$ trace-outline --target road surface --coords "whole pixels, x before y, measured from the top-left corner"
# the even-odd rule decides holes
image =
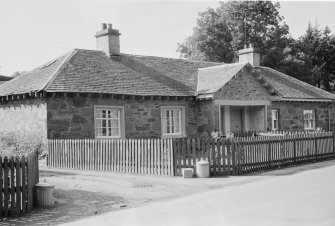
[[[78,226],[89,225],[111,225],[116,226],[127,225],[142,225],[146,226],[157,225],[161,226],[166,225],[200,226],[207,225],[269,225],[273,226],[278,225],[335,225],[335,165],[331,165],[323,168],[313,169],[288,175],[275,176],[249,183],[243,183],[225,187],[215,190],[196,194],[185,197],[163,202],[155,202],[138,208],[134,208],[111,212],[69,223],[64,225]]]

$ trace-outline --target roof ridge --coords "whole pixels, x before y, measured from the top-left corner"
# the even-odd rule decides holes
[[[150,57],[166,59],[177,60],[181,60],[191,62],[199,63],[203,63],[220,64],[226,64],[223,62],[213,62],[209,61],[195,60],[184,58],[180,58],[166,57],[160,56],[144,55],[130,54],[126,53],[122,53],[119,55],[125,55],[137,57]]]
[[[55,71],[50,79],[47,83],[41,90],[46,90],[51,84],[57,76],[62,68],[68,61],[68,60],[72,58],[72,56],[79,50],[77,49],[72,49],[67,55],[63,61],[58,67]]]
[[[201,70],[216,68],[224,67],[229,66],[233,66],[241,64],[241,65],[245,64],[244,65],[248,64],[248,62],[238,62],[236,63],[224,64],[212,66],[202,68],[198,68],[198,71]]]

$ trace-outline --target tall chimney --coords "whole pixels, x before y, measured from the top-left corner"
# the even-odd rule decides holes
[[[96,38],[96,46],[97,50],[103,51],[108,57],[115,56],[119,56],[120,54],[120,43],[119,36],[121,35],[117,29],[113,29],[111,24],[102,23],[102,30],[97,32],[95,36]]]
[[[238,51],[239,58],[239,62],[248,62],[253,66],[260,66],[260,55],[259,50],[255,49],[252,44],[250,44],[248,49],[245,45],[244,49]]]

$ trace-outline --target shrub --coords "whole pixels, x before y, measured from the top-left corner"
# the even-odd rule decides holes
[[[47,140],[35,135],[35,134],[27,132],[11,132],[5,131],[7,132],[0,132],[0,156],[5,156],[9,157],[18,156],[27,156],[31,154],[32,153],[37,152],[39,155],[44,156],[46,152],[47,143]]]

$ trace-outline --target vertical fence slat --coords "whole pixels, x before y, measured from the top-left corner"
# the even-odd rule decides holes
[[[3,197],[3,185],[4,179],[3,170],[4,166],[2,157],[0,155],[0,192],[1,190],[0,199],[0,217],[3,217],[3,200],[4,202]]]
[[[15,215],[15,184],[14,185],[15,180],[14,167],[14,162],[15,164],[14,158],[11,158],[9,164],[10,162],[10,215],[13,216]]]
[[[9,215],[8,209],[9,197],[9,186],[8,169],[9,171],[8,159],[6,156],[4,159],[4,217],[8,217]]]
[[[19,157],[16,157],[15,161],[16,165],[15,169],[16,171],[16,187],[15,185],[16,193],[16,208],[15,215],[18,216],[20,215],[21,211],[21,169],[21,163]],[[0,171],[0,175],[2,176],[2,174]],[[3,190],[0,187],[1,191]],[[1,159],[0,157],[0,161],[1,163]],[[1,204],[3,203],[1,202],[0,202]]]

